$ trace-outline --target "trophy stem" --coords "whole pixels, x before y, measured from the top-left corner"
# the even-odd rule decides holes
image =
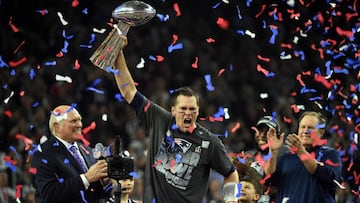
[[[130,25],[122,22],[120,21],[108,35],[92,55],[90,58],[90,60],[93,64],[102,69],[105,69],[110,66],[113,66],[116,56],[117,56],[120,49],[121,48],[122,40],[119,39],[119,35],[126,35],[130,27]]]

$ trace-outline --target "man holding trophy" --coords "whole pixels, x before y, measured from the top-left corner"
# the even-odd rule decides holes
[[[206,193],[210,171],[213,169],[224,176],[224,202],[236,202],[238,194],[237,187],[239,180],[237,172],[229,157],[223,144],[213,133],[197,123],[199,112],[199,95],[188,87],[182,87],[175,91],[172,96],[171,112],[164,109],[137,91],[134,81],[127,66],[122,49],[127,45],[126,34],[129,26],[140,25],[150,20],[155,14],[155,10],[145,3],[140,1],[129,1],[121,5],[113,11],[113,16],[121,21],[119,26],[115,26],[113,30],[90,59],[95,65],[102,69],[112,66],[119,71],[115,76],[118,88],[126,102],[134,109],[150,140],[144,183],[144,202],[149,203],[187,202],[200,203]],[[124,24],[127,24],[124,31]]]

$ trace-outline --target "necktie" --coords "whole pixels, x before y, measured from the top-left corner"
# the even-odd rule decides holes
[[[86,172],[87,170],[86,166],[84,162],[81,158],[77,148],[76,146],[72,145],[70,148],[70,150],[73,154],[74,157],[80,166],[82,170],[82,172]]]

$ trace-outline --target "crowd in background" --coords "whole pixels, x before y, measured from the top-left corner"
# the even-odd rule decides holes
[[[130,28],[128,35],[129,44],[124,51],[130,68],[138,85],[138,89],[157,103],[168,108],[170,91],[186,84],[200,93],[200,122],[219,136],[232,154],[255,148],[253,127],[262,115],[272,115],[279,119],[283,132],[296,132],[298,115],[304,110],[322,111],[329,119],[326,136],[327,145],[338,149],[343,159],[344,189],[337,193],[338,202],[359,202],[359,186],[360,162],[359,154],[360,112],[358,99],[360,90],[359,76],[360,53],[358,42],[360,22],[356,5],[353,1],[344,0],[332,1],[284,1],[252,0],[244,1],[213,1],[209,0],[191,1],[174,1],[158,0],[149,2],[157,11],[157,15],[147,24]],[[142,191],[141,184],[147,146],[147,138],[132,111],[121,99],[111,72],[101,70],[90,63],[89,58],[111,29],[111,11],[123,1],[47,1],[25,2],[17,0],[1,0],[0,5],[0,97],[2,103],[0,107],[0,198],[14,200],[19,194],[16,190],[21,191],[21,202],[32,202],[31,171],[28,160],[41,139],[49,136],[48,121],[51,109],[61,104],[75,104],[83,117],[84,128],[90,129],[84,134],[92,147],[97,143],[111,144],[117,135],[121,135],[123,149],[129,150],[136,160],[136,168],[139,178],[135,180],[134,198],[141,198]],[[221,177],[212,173],[206,202],[221,199]],[[58,78],[68,76],[67,81]]]

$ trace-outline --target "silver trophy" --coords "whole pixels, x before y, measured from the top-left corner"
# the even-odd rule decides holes
[[[122,35],[126,35],[129,30],[130,26],[136,26],[141,25],[146,23],[154,17],[156,13],[155,9],[149,5],[141,1],[131,0],[121,4],[113,10],[112,15],[113,18],[118,21],[118,24],[114,25],[114,28],[91,56],[90,61],[95,65],[102,69],[104,69],[110,66],[113,66],[115,59],[118,54],[122,42],[119,36]]]

